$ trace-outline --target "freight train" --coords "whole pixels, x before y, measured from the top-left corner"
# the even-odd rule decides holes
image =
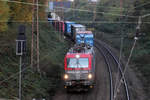
[[[93,46],[94,44],[94,36],[92,32],[87,30],[85,26],[71,21],[65,21],[59,20],[52,18],[49,14],[48,19],[49,23],[54,27],[54,29],[70,39],[74,41],[74,46],[70,48],[66,55],[65,54],[64,63],[64,74],[63,78],[64,82],[64,86],[68,91],[73,90],[77,90],[79,91],[84,90],[88,90],[94,86],[95,82],[95,54]]]

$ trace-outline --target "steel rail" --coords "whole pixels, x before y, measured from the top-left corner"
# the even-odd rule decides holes
[[[118,67],[121,74],[122,77],[123,75],[123,80],[125,88],[127,100],[130,100],[129,91],[128,87],[127,82],[123,74],[123,71],[121,65],[118,60],[118,59],[112,52],[107,46],[106,48],[106,45],[102,43],[98,42],[99,41],[95,39],[94,42],[104,47],[113,58],[115,61],[119,66]]]
[[[103,57],[105,58],[105,62],[106,62],[109,74],[110,86],[110,100],[113,100],[113,96],[114,92],[113,94],[113,88],[112,75],[111,68],[109,67],[111,67],[107,58],[102,49],[95,45],[94,45],[97,49],[98,51],[102,53]]]

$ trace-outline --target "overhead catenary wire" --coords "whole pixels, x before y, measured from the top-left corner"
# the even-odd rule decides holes
[[[137,22],[126,22],[114,21],[115,22],[111,21],[95,21],[97,22],[89,21],[75,21],[78,23],[94,23],[99,24],[100,23],[113,24],[122,24],[120,23],[127,24],[137,24]],[[8,22],[18,23],[16,22],[24,23],[25,22],[32,23],[32,21],[10,21]],[[43,21],[39,21],[40,23],[44,23],[48,22],[44,20]],[[1,21],[0,19],[0,23],[7,22],[9,21]],[[143,22],[141,23],[150,24],[150,22]]]
[[[138,16],[125,15],[116,14],[112,13],[100,12],[95,12],[97,11],[93,12],[95,11],[91,11],[83,9],[75,9],[71,8],[59,7],[55,7],[55,8],[68,9],[78,11],[88,12],[100,14],[105,14],[117,16],[128,17],[134,18],[138,18]]]
[[[23,4],[28,5],[33,5],[31,6],[36,5],[38,4],[34,4],[31,2],[26,2],[14,1],[4,0],[0,0],[1,1],[3,1],[13,3]],[[49,7],[47,5],[39,4],[37,5],[40,6]],[[108,6],[108,8],[112,8],[121,9],[118,7],[112,7]],[[107,7],[105,6],[101,6],[101,5],[98,7]]]
[[[1,1],[13,3],[18,3],[28,5],[32,5],[30,6],[36,5],[41,6],[48,7],[48,5],[41,4],[37,3],[39,4],[35,4],[27,2],[14,1],[4,0],[0,0]],[[125,16],[123,17],[127,16],[126,17],[138,18],[138,16],[124,15],[115,14],[111,13],[101,12],[95,12],[95,13],[108,14],[116,16]],[[94,13],[93,11],[89,11],[84,9],[75,9],[71,8],[59,7],[54,7],[56,8],[69,9],[73,10],[86,12],[90,12]],[[137,6],[140,7],[138,6],[143,6],[149,4],[150,4],[150,2]],[[134,7],[134,9],[136,8],[138,7]],[[131,11],[133,9],[132,7]]]
[[[78,11],[88,12],[95,13],[105,14],[117,16],[129,17],[134,18],[138,18],[138,16],[124,15],[116,14],[103,12],[95,12],[83,9],[77,9],[71,8],[59,7],[55,7],[55,8],[68,9]],[[3,1],[13,3],[17,3],[29,5],[35,6],[33,5],[42,6],[49,7],[47,5],[39,4],[35,4],[26,2],[12,1],[4,0],[0,0],[1,1]]]
[[[90,11],[82,9],[75,9],[62,7],[56,7],[56,8],[69,9],[78,11],[82,11],[95,13],[108,14],[116,16],[125,17],[138,18],[140,16],[136,16],[126,15],[120,14],[122,15],[110,13],[102,12],[98,12]],[[132,10],[139,7],[149,4],[150,4],[150,2],[146,3],[145,3],[131,9],[129,9],[128,13],[132,11],[130,10]]]
[[[68,9],[79,11],[82,11],[95,13],[108,14],[116,16],[124,17],[128,17],[137,18],[140,16],[136,16],[126,15],[121,14],[120,16],[120,14],[116,14],[103,12],[96,12],[83,9],[75,9],[71,8],[59,7],[55,7],[55,8]],[[147,3],[139,5],[139,6],[143,6],[149,4],[150,4],[150,2],[148,3]],[[128,10],[133,10],[134,9],[138,7],[134,7],[134,8]],[[129,11],[129,12],[130,12],[131,11]]]
[[[14,1],[4,0],[0,0],[1,1],[9,2],[13,3],[17,3],[29,5],[36,5],[38,4],[34,4],[31,2],[26,2]],[[150,4],[150,2],[146,3],[145,3],[131,9],[134,9],[145,5]],[[39,4],[37,5],[39,6],[43,6],[48,7],[47,5]],[[108,7],[111,8],[116,8],[121,9],[118,7]],[[101,6],[104,7],[106,6]]]
[[[107,8],[116,8],[116,10],[120,10],[120,8],[125,9],[127,9],[127,7],[121,7],[117,6],[119,7],[107,6]],[[146,3],[140,5],[136,7],[131,8],[131,10],[135,9],[136,8],[144,6],[150,4],[150,2]],[[99,5],[99,6],[96,7],[98,8],[102,7],[106,8],[106,6]],[[91,5],[89,6],[93,6],[95,5],[87,4],[87,6]],[[128,10],[129,10],[129,9],[128,8]],[[139,11],[139,10],[138,9],[138,11]]]
[[[45,6],[46,8],[46,5],[40,4],[35,4],[31,2],[27,2],[17,1],[3,0],[0,0],[1,1],[13,3],[21,4],[34,6],[36,5],[41,6]],[[48,6],[47,5],[47,7],[48,7]]]
[[[131,8],[130,10],[129,8],[122,8],[123,11],[127,12],[128,14],[132,12],[132,13],[135,12],[135,10],[133,9],[137,7]],[[108,5],[107,8],[117,8],[115,10],[114,9],[109,9],[109,11],[115,12],[115,11],[120,11],[120,7],[109,7]],[[149,13],[150,11],[149,10],[145,10],[143,11],[143,10],[138,10],[136,9],[136,11],[142,11],[142,12],[146,12]],[[106,8],[106,6],[101,6]],[[98,6],[97,8],[99,8]],[[108,9],[107,10],[108,10]]]
[[[120,7],[107,6],[107,8],[115,8],[119,10],[120,10]],[[98,7],[97,5],[97,8],[104,7],[106,8],[106,6],[99,5]],[[93,4],[87,4],[87,6],[96,6]]]
[[[131,10],[144,6],[150,4],[150,2],[146,2],[146,3],[141,4],[137,6],[130,9]],[[111,8],[117,8],[115,9],[119,8],[117,9],[120,10],[120,8],[125,9],[127,8],[120,7],[108,7]],[[142,10],[138,10],[136,11],[140,11]],[[104,5],[103,7],[105,7]]]
[[[26,2],[14,1],[4,0],[0,0],[0,1],[4,1],[7,2],[20,4],[30,5],[33,6],[38,4],[29,3],[31,2]],[[38,5],[38,6],[49,7],[47,5],[39,4]],[[119,9],[121,8],[115,7],[107,7],[110,8],[114,8]],[[104,7],[106,6],[101,6]]]

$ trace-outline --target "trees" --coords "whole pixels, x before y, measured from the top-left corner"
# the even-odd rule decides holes
[[[10,23],[11,21],[14,22],[32,22],[32,5],[28,5],[20,3],[9,3],[10,9],[11,9],[10,12],[11,16]],[[33,3],[32,2],[31,0],[23,0],[23,2]],[[22,2],[22,0],[17,0],[18,2]]]
[[[10,17],[9,12],[9,7],[7,3],[2,1],[0,1],[0,32],[6,31],[7,27],[7,23],[9,19],[9,15]]]
[[[102,13],[98,13],[97,16],[96,20],[104,22],[102,21],[106,22],[104,23],[99,24],[96,26],[100,28],[98,29],[106,32],[112,33],[116,32],[117,33],[121,33],[121,29],[122,30],[127,27],[126,25],[128,24],[123,24],[123,22],[127,22],[129,18],[130,17],[124,16],[121,15],[129,15],[128,11],[132,8],[133,8],[133,3],[131,3],[131,0],[122,0],[122,2],[119,0],[102,0],[102,2],[101,0],[97,6],[97,12],[101,12]]]
[[[20,22],[31,23],[32,21],[32,9],[33,7],[32,2],[33,4],[32,0],[17,0],[15,1],[22,2],[24,3],[9,3],[10,8],[11,10],[10,11],[11,17],[10,22]],[[43,4],[42,8],[40,5],[39,8],[39,16],[42,17],[43,17],[44,13],[45,14],[44,10],[45,12],[44,7],[45,9],[44,3],[45,5],[45,1],[41,0],[39,0],[39,4]]]

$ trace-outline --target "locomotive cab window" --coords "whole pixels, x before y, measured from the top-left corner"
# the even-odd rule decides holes
[[[78,58],[80,59],[74,58],[68,58],[67,61],[67,67],[70,68],[88,68],[89,64],[89,62],[88,58]]]

